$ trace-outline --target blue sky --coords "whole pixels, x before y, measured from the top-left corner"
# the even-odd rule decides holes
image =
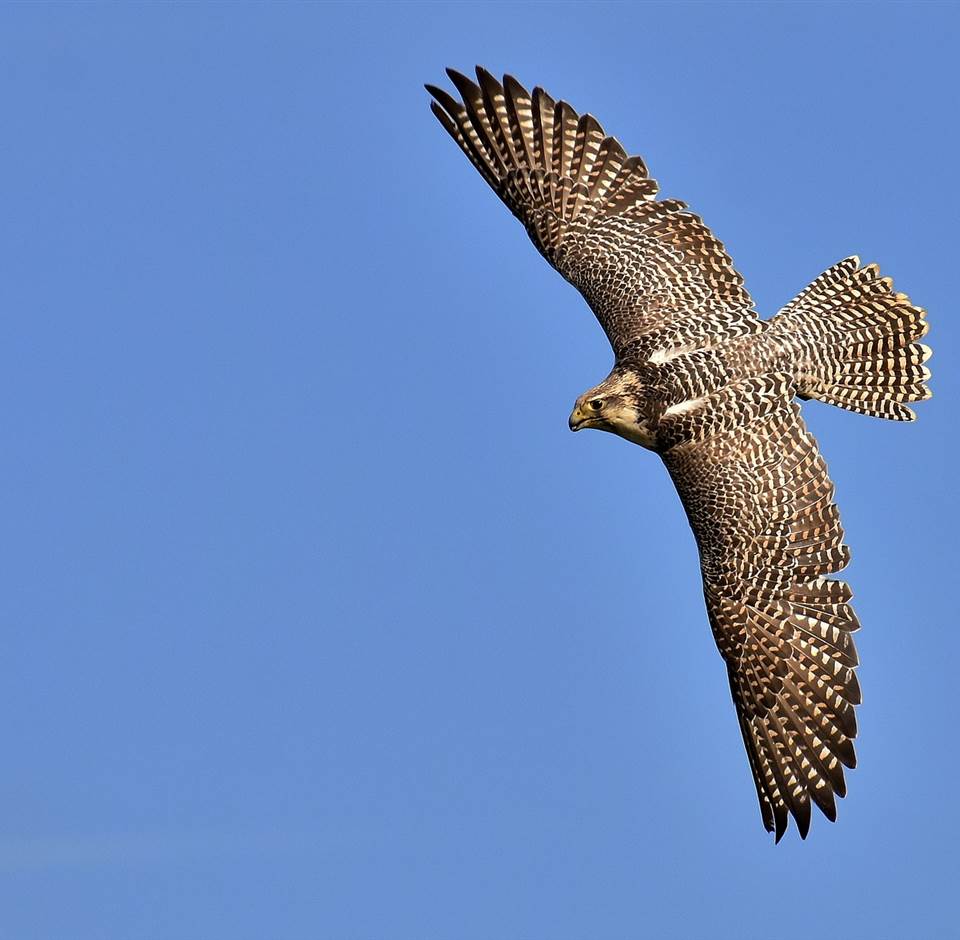
[[[33,938],[369,938],[379,940],[677,937],[947,937],[956,930],[956,625],[957,161],[955,5],[313,5],[9,5],[0,10],[0,258],[2,494],[0,937]],[[566,430],[572,400],[607,374],[611,353],[581,298],[554,274],[430,115],[422,83],[480,62],[591,111],[653,170],[665,195],[686,199],[726,243],[763,314],[770,315],[828,265],[853,252],[876,262],[930,314],[935,397],[907,427],[808,404],[804,410],[829,462],[854,559],[848,573],[862,622],[859,762],[835,827],[818,816],[806,844],[792,831],[776,849],[763,831],[723,671],[705,617],[693,540],[660,461],[614,437]]]

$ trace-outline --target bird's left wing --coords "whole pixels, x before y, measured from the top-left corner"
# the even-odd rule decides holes
[[[751,299],[723,246],[698,216],[677,200],[655,200],[658,187],[639,156],[629,156],[590,114],[578,115],[565,101],[556,102],[539,87],[530,94],[513,77],[505,76],[502,84],[478,67],[478,85],[455,71],[447,70],[463,101],[430,84],[433,112],[488,183],[525,226],[534,243],[548,261],[584,295],[606,333],[618,359],[696,342],[700,345],[761,330]]]
[[[802,837],[808,833],[812,801],[832,820],[837,816],[834,795],[845,796],[843,766],[854,767],[855,707],[861,700],[854,668],[858,662],[851,634],[858,626],[847,583],[823,577],[843,569],[849,558],[826,466],[813,437],[802,422],[787,375],[767,375],[744,380],[710,396],[667,412],[660,427],[664,459],[685,508],[699,547],[706,603],[714,637],[724,659],[765,827],[780,839],[792,813]]]

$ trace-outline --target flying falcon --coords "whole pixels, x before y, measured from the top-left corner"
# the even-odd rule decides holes
[[[801,837],[808,835],[812,802],[833,822],[837,798],[846,795],[843,767],[854,768],[855,706],[861,702],[852,632],[859,627],[847,583],[828,577],[844,568],[849,560],[827,467],[795,401],[813,398],[855,412],[900,421],[914,420],[908,404],[928,398],[924,314],[873,265],[848,257],[823,273],[771,319],[762,321],[721,243],[683,201],[655,199],[658,189],[640,156],[629,156],[589,113],[581,116],[537,87],[530,94],[508,74],[501,83],[478,67],[477,82],[448,69],[462,101],[429,84],[432,111],[490,186],[517,217],[544,258],[585,297],[613,347],[615,363],[607,379],[575,401],[569,428],[606,430],[659,454],[676,486],[697,542],[709,622],[726,668],[765,828],[780,842],[792,814]]]

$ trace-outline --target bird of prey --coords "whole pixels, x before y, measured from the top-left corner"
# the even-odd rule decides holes
[[[431,109],[477,170],[523,225],[542,256],[585,297],[612,345],[616,363],[605,380],[576,399],[569,428],[607,430],[660,455],[675,485],[697,541],[708,619],[724,662],[766,830],[780,842],[791,814],[803,839],[809,831],[812,802],[833,822],[837,798],[846,795],[843,767],[854,768],[855,708],[861,701],[853,633],[859,626],[846,582],[829,577],[845,567],[849,559],[826,465],[795,400],[817,399],[855,412],[900,421],[914,420],[908,403],[929,398],[925,315],[877,267],[850,256],[825,271],[771,319],[762,320],[722,244],[683,201],[656,198],[658,186],[639,156],[630,156],[593,118],[535,88],[531,94],[508,74],[501,82],[477,67],[477,82],[448,69],[461,100],[430,84]]]

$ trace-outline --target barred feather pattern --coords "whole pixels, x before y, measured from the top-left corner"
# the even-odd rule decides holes
[[[846,795],[843,767],[854,767],[855,707],[861,699],[854,668],[858,661],[851,634],[860,625],[849,603],[851,592],[845,583],[824,577],[843,569],[849,558],[826,465],[792,398],[791,376],[774,374],[747,379],[703,400],[696,408],[665,422],[663,458],[680,495],[699,547],[708,615],[717,645],[725,662],[742,735],[754,777],[764,826],[780,840],[792,815],[803,838],[810,828],[811,805],[817,805],[830,820],[836,820],[836,797]],[[740,403],[732,423],[730,401]]]
[[[583,294],[611,342],[617,360],[607,380],[580,397],[570,424],[609,430],[660,454],[677,489],[698,545],[709,623],[724,661],[765,827],[780,841],[792,817],[802,838],[807,836],[813,805],[834,821],[837,798],[847,794],[843,769],[855,767],[856,706],[860,701],[853,632],[859,627],[847,583],[833,578],[850,560],[827,468],[794,398],[815,398],[858,412],[898,420],[913,419],[909,404],[929,397],[924,313],[872,266],[850,257],[828,269],[770,320],[760,321],[723,245],[681,201],[655,199],[658,188],[640,157],[628,155],[589,113],[581,116],[537,87],[531,95],[510,75],[500,82],[478,67],[476,82],[450,70],[460,100],[431,85],[433,112],[490,186],[523,224],[540,253]]]
[[[834,265],[813,282],[770,321],[771,332],[784,338],[784,347],[794,365],[798,395],[827,402],[852,411],[895,420],[914,420],[915,414],[907,404],[927,399],[932,395],[926,384],[931,372],[923,365],[931,355],[931,349],[919,341],[928,331],[924,309],[912,305],[907,295],[893,290],[892,279],[882,276],[876,263],[862,266],[854,255]]]
[[[619,356],[644,335],[659,332],[659,340],[682,346],[696,340],[704,344],[735,336],[756,333],[762,328],[749,295],[723,246],[701,220],[677,200],[656,201],[658,186],[640,156],[629,156],[617,140],[607,135],[592,114],[579,115],[567,102],[556,102],[539,87],[531,94],[509,75],[501,83],[479,67],[476,83],[456,71],[447,70],[462,100],[428,84],[435,115],[496,193],[525,226],[533,242],[548,261],[584,295]]]

